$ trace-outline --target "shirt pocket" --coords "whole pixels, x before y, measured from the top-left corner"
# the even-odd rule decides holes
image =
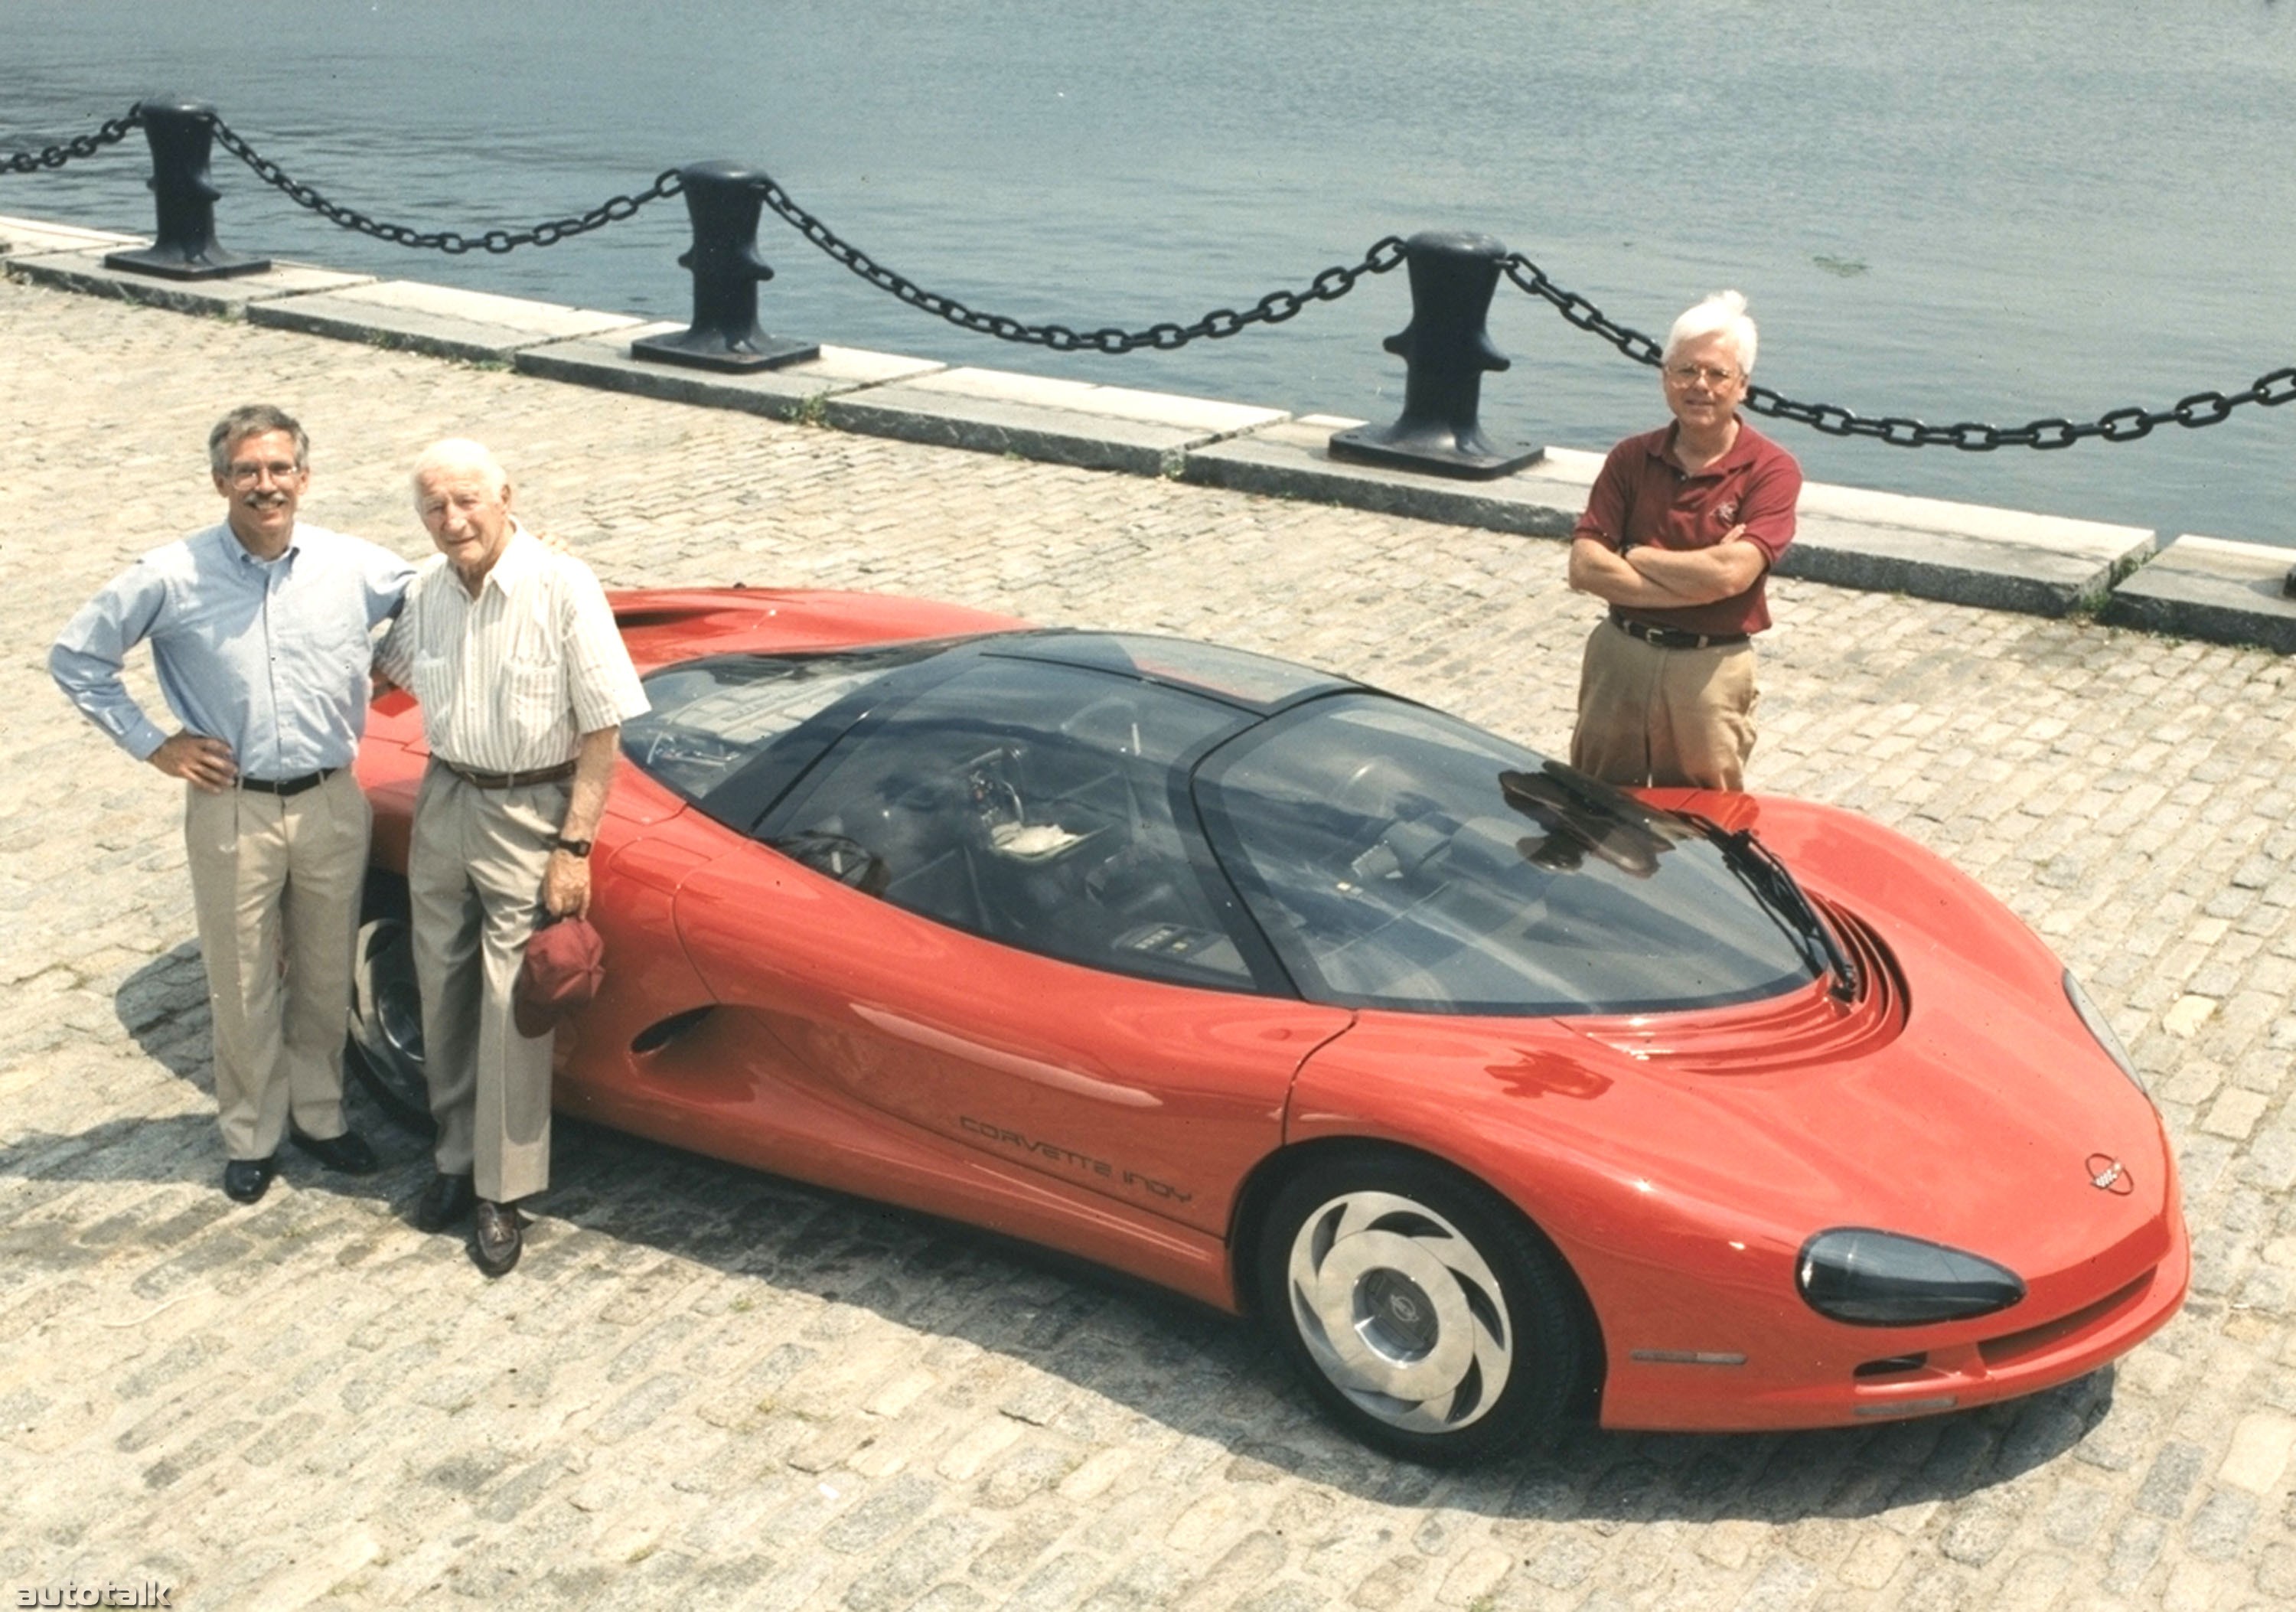
[[[296,618],[282,635],[299,659],[340,672],[356,670],[363,675],[373,664],[373,644],[363,621],[330,612]]]
[[[504,683],[505,706],[519,724],[530,729],[555,723],[566,714],[570,701],[563,663],[512,658],[505,665]]]

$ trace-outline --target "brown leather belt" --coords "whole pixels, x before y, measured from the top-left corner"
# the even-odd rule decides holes
[[[239,788],[285,797],[293,796],[322,784],[340,769],[329,768],[293,777],[276,780],[268,780],[242,776],[236,781]]]
[[[481,790],[495,791],[557,782],[573,777],[577,764],[570,761],[551,767],[516,772],[489,772],[463,767],[434,754],[432,760],[458,777]]]
[[[1662,649],[1698,649],[1734,646],[1748,642],[1750,635],[1745,633],[1702,634],[1652,625],[1613,613],[1611,621],[1629,636]]]

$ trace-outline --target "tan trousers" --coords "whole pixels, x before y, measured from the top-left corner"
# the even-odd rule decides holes
[[[562,826],[570,794],[568,782],[483,791],[434,762],[424,774],[414,813],[409,876],[414,959],[422,999],[426,1071],[432,1113],[440,1128],[433,1160],[440,1173],[471,1173],[478,1197],[508,1204],[545,1189],[548,1180],[553,1037],[524,1038],[512,1019],[512,992],[526,946],[542,913],[541,892],[551,839]]]
[[[1585,647],[1570,765],[1613,785],[1742,790],[1745,765],[1755,745],[1755,655],[1751,643],[1697,649],[1661,649],[1635,638],[1607,619],[1596,625]]]
[[[214,794],[187,787],[184,826],[196,924],[209,983],[218,1115],[226,1153],[234,1161],[268,1158],[278,1149],[290,1119],[306,1135],[326,1140],[342,1134],[342,1058],[352,987],[355,943],[368,851],[371,812],[349,768],[291,797],[238,789]]]

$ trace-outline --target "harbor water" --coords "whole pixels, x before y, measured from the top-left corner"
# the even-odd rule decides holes
[[[1379,236],[1438,227],[1493,234],[1622,322],[1659,334],[1685,303],[1725,284],[1745,291],[1764,329],[1758,379],[1792,397],[1940,423],[2072,418],[2238,387],[2296,361],[2296,178],[2286,108],[2296,102],[2296,3],[2164,0],[2141,7],[1941,0],[1918,6],[1678,0],[1576,8],[1507,0],[1324,0],[1313,7],[1075,0],[299,0],[253,11],[209,0],[8,0],[0,8],[0,152],[41,147],[154,95],[201,98],[294,177],[375,218],[472,234],[576,213],[687,160],[727,157],[771,172],[799,202],[884,263],[978,309],[1082,327],[1189,320],[1358,259]],[[1282,325],[1169,353],[1057,355],[960,331],[867,286],[767,215],[763,320],[775,333],[980,365],[1382,420],[1400,406],[1401,365],[1379,347],[1409,316],[1399,273]],[[1771,426],[1816,479],[2161,528],[2296,546],[2296,408],[2245,407],[2223,424],[2055,452],[1909,450]],[[688,311],[680,203],[547,250],[444,258],[352,235],[297,209],[218,151],[219,234],[230,248],[660,317]],[[1661,418],[1655,377],[1503,282],[1490,326],[1514,366],[1486,381],[1484,419],[1492,436],[1597,448]],[[57,172],[0,176],[0,212],[148,231],[141,137]]]

